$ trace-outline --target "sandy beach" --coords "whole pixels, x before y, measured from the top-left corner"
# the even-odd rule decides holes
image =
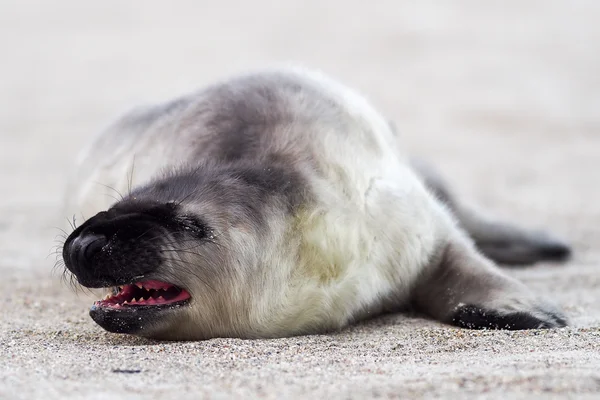
[[[443,2],[309,0],[274,3],[263,1],[107,1],[94,3],[60,0],[53,2],[6,0],[0,4],[0,287],[0,399],[98,399],[245,398],[285,399],[436,398],[598,398],[600,394],[600,62],[600,3],[592,1],[467,1]],[[219,339],[182,343],[155,342],[103,332],[87,315],[95,295],[73,291],[61,281],[61,270],[53,272],[53,247],[67,216],[60,214],[67,174],[80,147],[118,115],[137,105],[167,100],[234,73],[288,61],[320,69],[359,89],[395,122],[411,152],[434,162],[461,195],[500,217],[534,228],[546,228],[573,244],[574,258],[566,264],[542,264],[508,271],[539,293],[548,295],[565,310],[572,322],[568,328],[543,331],[470,331],[453,328],[412,315],[386,315],[334,334],[270,340]]]

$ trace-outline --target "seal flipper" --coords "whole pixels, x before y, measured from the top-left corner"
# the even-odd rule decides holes
[[[513,330],[564,327],[568,323],[562,313],[550,303],[532,293],[526,286],[505,274],[477,251],[458,230],[441,249],[435,261],[418,281],[414,289],[412,300],[416,309],[442,322],[470,329],[506,329]]]
[[[458,200],[439,173],[420,160],[411,160],[411,166],[423,180],[426,186],[440,201],[446,205],[457,219],[460,225],[474,241],[476,246],[484,255],[498,264],[511,265],[527,265],[542,261],[564,262],[570,258],[572,251],[568,244],[544,231],[533,231],[508,223],[495,220],[472,208],[468,207]]]
[[[562,317],[558,315],[548,315],[555,320],[551,322],[544,320],[525,312],[515,312],[504,314],[472,305],[459,305],[456,309],[449,322],[454,325],[464,328],[473,329],[502,329],[507,330],[530,329],[539,329],[552,328],[556,326],[566,326],[566,320]]]
[[[464,210],[458,216],[463,225],[472,236],[479,250],[489,258],[500,264],[517,266],[531,264],[542,261],[564,262],[570,258],[572,251],[569,245],[545,232],[541,231],[529,231],[505,223],[489,221],[473,212],[468,216]]]

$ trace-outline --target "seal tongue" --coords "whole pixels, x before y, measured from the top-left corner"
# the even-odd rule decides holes
[[[117,308],[131,306],[143,306],[164,305],[189,299],[191,297],[187,291],[171,284],[154,280],[150,281],[137,282],[133,284],[122,286],[117,293],[107,295],[105,299],[94,302],[96,306],[113,308]]]

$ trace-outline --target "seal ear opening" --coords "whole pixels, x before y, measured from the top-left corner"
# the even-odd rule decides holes
[[[550,328],[566,326],[566,318],[555,306],[531,292],[525,285],[506,275],[491,262],[483,256],[458,232],[441,248],[435,261],[417,283],[413,295],[413,303],[416,309],[442,322],[469,329],[508,329],[512,330]]]

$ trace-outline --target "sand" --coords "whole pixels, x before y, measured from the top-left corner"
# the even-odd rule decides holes
[[[11,0],[0,3],[0,294],[0,398],[88,399],[247,398],[322,398],[597,398],[600,394],[600,131],[600,3],[593,1],[490,1],[486,2],[332,1],[245,2],[73,1],[35,2]],[[415,316],[388,315],[350,328],[337,334],[270,340],[217,339],[191,343],[161,343],[105,333],[86,315],[94,296],[73,293],[52,270],[53,256],[46,258],[66,217],[59,212],[67,172],[79,147],[117,115],[138,104],[164,100],[233,73],[278,62],[294,61],[319,68],[358,88],[395,121],[411,151],[434,161],[464,197],[522,225],[547,228],[574,244],[574,260],[564,265],[541,264],[525,269],[509,270],[539,293],[546,293],[565,309],[571,320],[570,328],[546,331],[500,332],[459,330]]]

